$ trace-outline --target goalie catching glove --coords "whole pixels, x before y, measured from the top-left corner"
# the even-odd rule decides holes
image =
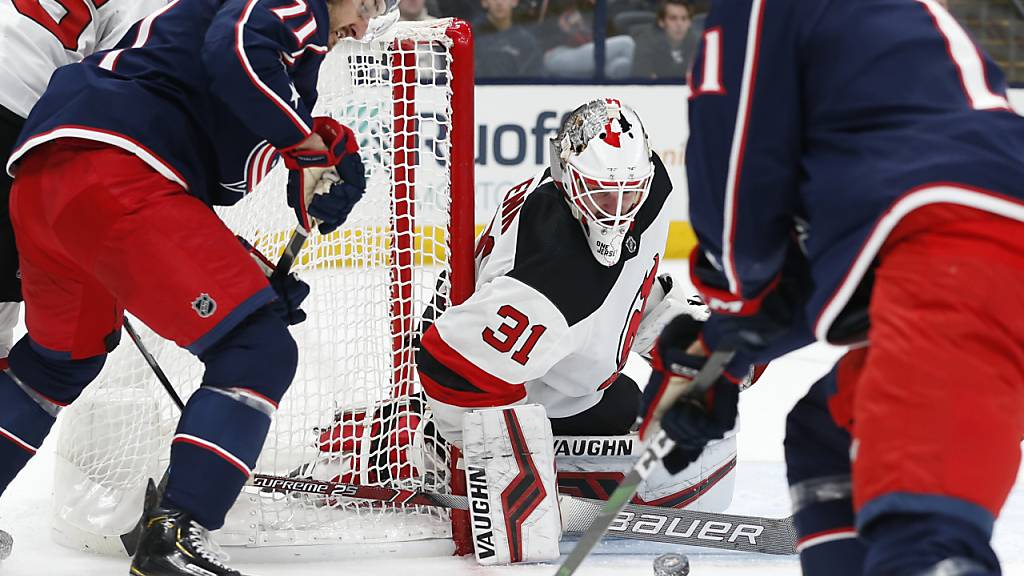
[[[543,407],[539,405],[524,405],[508,408],[491,408],[468,412],[463,419],[464,456],[475,554],[479,563],[486,565],[552,561],[558,558],[561,524],[554,464],[553,441],[550,422]]]
[[[671,473],[677,473],[696,460],[710,441],[720,439],[735,426],[737,416],[740,381],[732,381],[726,375],[720,376],[702,397],[696,399],[683,397],[671,404],[662,401],[668,387],[690,385],[708,358],[687,353],[688,348],[697,341],[703,324],[684,314],[670,321],[659,338],[652,355],[652,371],[648,384],[643,393],[640,410],[643,420],[640,430],[641,439],[646,440],[650,423],[660,420],[660,426],[677,445],[663,460],[664,467]]]
[[[322,234],[328,234],[344,223],[352,209],[364,194],[366,185],[365,173],[356,138],[352,130],[329,117],[316,117],[313,124],[313,133],[323,141],[327,149],[321,150],[293,147],[281,151],[285,166],[290,170],[287,191],[288,205],[293,208],[299,223],[307,231],[312,229],[315,221],[319,221],[318,231]]]
[[[296,325],[306,320],[307,316],[300,306],[310,293],[310,286],[299,278],[295,273],[286,274],[274,277],[275,264],[241,236],[236,236],[262,271],[269,279],[272,287],[277,295],[277,299],[269,304],[270,309],[289,325]]]
[[[669,272],[658,276],[650,292],[633,344],[632,350],[650,361],[655,343],[665,326],[676,316],[685,315],[700,322],[708,320],[710,312],[701,297],[693,292],[687,292],[685,284],[675,280]]]

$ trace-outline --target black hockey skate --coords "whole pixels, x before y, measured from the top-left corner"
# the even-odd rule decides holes
[[[144,530],[131,566],[130,573],[135,576],[244,576],[239,572],[228,567],[224,563],[227,559],[225,554],[210,540],[208,531],[192,519],[190,515],[182,511],[156,507],[147,515]]]

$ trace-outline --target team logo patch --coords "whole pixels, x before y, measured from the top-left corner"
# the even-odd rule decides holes
[[[628,252],[632,254],[636,253],[637,247],[637,243],[635,239],[631,236],[626,238],[625,245]]]
[[[208,293],[202,293],[191,303],[192,307],[201,318],[207,318],[211,316],[215,313],[217,305],[214,299]]]

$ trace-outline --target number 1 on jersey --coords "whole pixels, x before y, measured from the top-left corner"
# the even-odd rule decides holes
[[[512,306],[504,305],[499,308],[497,314],[504,319],[511,321],[502,323],[496,331],[489,328],[484,328],[482,335],[483,340],[498,351],[504,353],[511,351],[529,326],[529,335],[523,345],[512,354],[511,358],[521,365],[526,365],[530,355],[537,342],[546,330],[546,326],[540,324],[531,326],[527,316]]]

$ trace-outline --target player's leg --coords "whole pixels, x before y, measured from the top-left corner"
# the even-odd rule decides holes
[[[59,162],[47,163],[43,151],[28,158],[23,162],[12,193],[12,212],[21,240],[21,267],[27,304],[26,322],[29,332],[11,350],[8,369],[0,373],[0,461],[0,492],[4,489],[41,445],[61,408],[73,402],[103,366],[106,352],[120,321],[120,315],[112,295],[87,275],[59,246],[52,228],[52,211],[43,209],[42,202],[54,206],[64,205],[68,189],[53,190],[45,184],[54,179],[72,180],[82,177],[76,170],[83,168]]]
[[[621,373],[604,392],[598,403],[576,415],[550,419],[556,439],[556,456],[559,489],[562,493],[590,498],[606,499],[622,477],[622,471],[629,468],[643,447],[633,429],[639,409],[640,391],[636,381]],[[638,490],[637,497],[644,503],[649,505],[709,511],[723,511],[731,502],[735,478],[736,452],[736,436],[729,436],[721,440],[711,442],[699,459],[678,474],[670,474],[661,467],[650,474]],[[549,392],[546,398],[554,398]]]
[[[297,364],[297,348],[282,318],[267,306],[276,297],[267,280],[240,243],[205,204],[153,173],[144,178],[140,174],[131,182],[119,183],[117,198],[124,210],[109,241],[120,248],[96,255],[95,274],[136,315],[155,331],[195,354],[206,366],[201,386],[186,402],[172,441],[167,487],[160,504],[149,513],[150,520],[133,563],[133,569],[143,574],[172,569],[182,548],[189,550],[198,567],[216,574],[233,574],[211,550],[206,530],[219,529],[259,457],[276,408],[292,380]],[[117,151],[93,162],[125,163],[138,161]]]
[[[784,447],[795,523],[798,534],[798,546],[803,576],[860,576],[863,572],[865,545],[858,539],[854,525],[851,470],[849,458],[850,436],[847,430],[837,425],[837,419],[847,426],[853,383],[865,353],[862,349],[849,352],[832,371],[814,384],[788,415]]]
[[[989,544],[993,522],[1013,485],[1020,461],[1020,441],[1024,427],[1024,287],[1024,224],[960,207],[935,225],[941,207],[916,212],[899,226],[882,251],[871,302],[871,348],[856,388],[853,451],[854,493],[858,527],[868,546],[865,573],[879,576],[932,573],[999,574],[999,563]]]
[[[296,347],[282,319],[265,306],[275,297],[269,284],[240,243],[206,205],[156,173],[130,153],[101,145],[65,143],[41,166],[43,175],[57,164],[87,176],[79,183],[53,178],[42,181],[41,189],[76,189],[71,199],[53,211],[46,194],[38,194],[33,209],[49,219],[50,235],[71,258],[158,333],[195,353],[207,366],[202,388],[188,400],[173,442],[167,492],[145,534],[136,558],[136,571],[168,570],[181,549],[190,550],[190,562],[213,574],[234,574],[210,554],[205,529],[219,527],[257,458],[278,401],[290,383],[297,361]],[[17,206],[15,223],[21,237],[22,223],[34,211]],[[30,313],[34,310],[31,290],[25,289]],[[60,147],[60,141],[40,151]],[[30,319],[30,334],[36,333]],[[32,156],[22,168],[30,167]]]
[[[638,384],[628,376],[620,373],[616,379],[603,391],[603,395],[596,405],[575,415],[559,418],[550,418],[553,432],[555,436],[576,436],[623,435],[629,433],[636,420],[640,401],[640,390]]]

